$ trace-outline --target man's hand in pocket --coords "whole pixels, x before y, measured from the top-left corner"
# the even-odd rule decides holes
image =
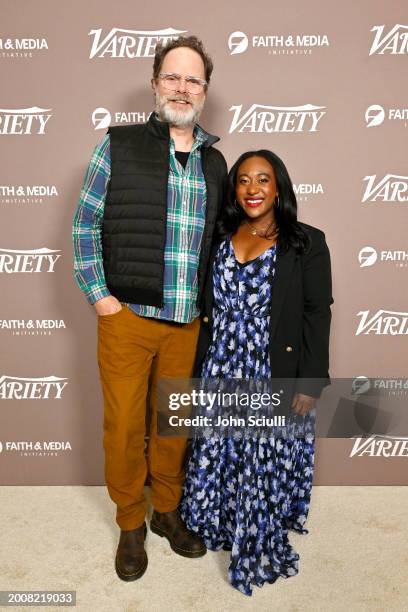
[[[94,307],[96,311],[97,315],[102,316],[114,314],[122,309],[122,305],[119,300],[113,296],[110,296],[103,298],[94,303]]]

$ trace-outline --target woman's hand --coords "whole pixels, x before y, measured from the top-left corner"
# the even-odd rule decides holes
[[[303,416],[309,412],[315,405],[317,400],[318,399],[301,393],[296,393],[293,400],[291,407],[294,411],[301,416]]]

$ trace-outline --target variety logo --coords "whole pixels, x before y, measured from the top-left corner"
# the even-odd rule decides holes
[[[228,45],[231,55],[240,54],[246,52],[249,46],[256,48],[268,49],[268,53],[274,55],[310,55],[315,48],[330,46],[329,45],[328,35],[307,34],[277,35],[253,35],[250,39],[243,31],[236,31],[231,33],[228,39]]]
[[[408,437],[390,436],[376,434],[366,438],[357,437],[350,453],[350,457],[356,456],[387,457],[408,457]]]
[[[0,185],[0,203],[5,204],[41,204],[52,198],[58,197],[58,191],[55,185]]]
[[[26,336],[51,335],[55,330],[66,329],[66,325],[64,320],[1,320],[0,318],[0,331],[5,331],[10,332],[14,336]]]
[[[370,31],[375,33],[371,48],[369,52],[370,56],[374,54],[383,54],[388,53],[394,55],[400,55],[408,53],[408,26],[406,25],[396,24],[391,30],[385,33],[384,32],[385,25],[375,26]]]
[[[376,335],[404,335],[408,334],[408,313],[395,311],[389,311],[381,309],[373,315],[369,315],[370,311],[368,310],[357,313],[361,318],[355,335],[365,334],[366,335],[373,333]]]
[[[374,265],[378,260],[382,262],[389,262],[396,263],[397,267],[408,266],[408,251],[399,250],[401,251],[382,250],[378,252],[373,247],[367,246],[361,249],[358,255],[358,259],[361,267],[368,267]]]
[[[230,126],[229,133],[240,132],[274,133],[278,132],[282,133],[286,132],[290,133],[307,131],[308,132],[316,132],[318,123],[326,113],[323,106],[316,106],[309,104],[301,106],[282,107],[253,104],[247,111],[243,112],[242,105],[232,106],[229,110],[235,112]]]
[[[118,124],[126,124],[145,123],[150,116],[151,112],[143,112],[133,111],[127,112],[121,111],[113,112],[113,123]],[[92,123],[94,126],[95,130],[104,129],[109,127],[112,121],[112,115],[108,109],[101,107],[94,110],[91,117]]]
[[[33,52],[45,50],[48,50],[48,44],[46,38],[0,38],[0,57],[7,58],[29,58],[33,57]]]
[[[388,174],[376,182],[377,175],[372,175],[366,176],[363,180],[367,182],[363,196],[362,201],[364,203],[369,201],[372,202],[380,201],[385,202],[399,202],[403,203],[408,202],[408,176]]]
[[[89,59],[96,57],[128,58],[154,57],[155,49],[158,41],[165,45],[169,41],[177,38],[186,31],[169,28],[161,30],[133,30],[114,28],[103,37],[102,33],[102,29],[94,29],[87,34],[93,38]]]
[[[19,400],[26,399],[61,399],[62,392],[68,383],[68,379],[53,376],[38,378],[23,378],[4,375],[0,377],[0,399],[15,399]]]
[[[54,272],[54,268],[56,263],[61,256],[56,254],[61,250],[52,250],[47,248],[43,248],[31,250],[20,250],[0,249],[0,273],[25,273]]]
[[[300,183],[298,184],[293,184],[293,188],[298,202],[308,201],[309,197],[315,195],[324,195],[324,190],[322,184],[318,183]]]
[[[0,453],[18,453],[22,456],[58,456],[61,452],[72,451],[72,447],[70,441],[7,441],[3,442],[0,442]]]
[[[386,118],[390,121],[399,121],[404,123],[404,127],[407,127],[408,115],[408,108],[390,108],[386,111],[382,106],[378,105],[372,105],[367,108],[365,113],[366,127],[374,127],[382,124]]]
[[[29,135],[34,134],[43,135],[45,132],[45,127],[52,115],[47,113],[53,109],[44,109],[37,107],[29,107],[31,108],[19,109],[0,109],[0,135]]]

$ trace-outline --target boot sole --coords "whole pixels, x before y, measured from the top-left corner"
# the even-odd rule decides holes
[[[204,556],[206,553],[208,549],[204,548],[200,551],[195,552],[186,550],[179,547],[175,545],[166,533],[158,527],[151,523],[150,524],[150,528],[152,532],[161,537],[165,537],[168,541],[172,550],[177,554],[184,557],[191,558],[198,558]]]

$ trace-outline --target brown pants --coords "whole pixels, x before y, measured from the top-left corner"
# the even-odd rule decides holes
[[[176,509],[180,501],[184,475],[183,464],[187,440],[183,438],[159,437],[157,433],[157,382],[159,378],[186,378],[191,377],[200,323],[199,319],[184,325],[177,325],[135,315],[126,305],[118,313],[98,317],[98,360],[104,400],[104,429],[105,477],[110,497],[117,505],[116,521],[122,530],[132,530],[142,525],[146,512],[146,503],[143,490],[148,470],[150,475],[151,498],[154,509],[160,512],[168,512]],[[146,410],[148,391],[150,401],[151,415],[147,464],[145,457]]]

